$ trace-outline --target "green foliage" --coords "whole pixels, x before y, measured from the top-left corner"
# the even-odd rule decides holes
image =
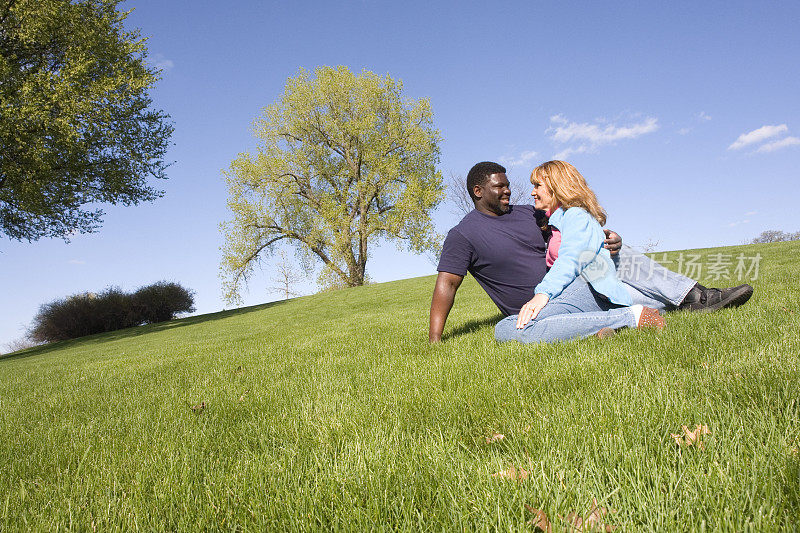
[[[225,297],[234,301],[260,257],[282,241],[291,243],[308,257],[314,257],[324,264],[324,278],[350,287],[364,284],[369,245],[378,239],[395,239],[417,253],[435,249],[438,241],[429,212],[439,204],[445,192],[438,170],[440,134],[434,128],[430,101],[402,98],[402,83],[367,71],[355,76],[346,67],[320,67],[311,78],[305,70],[287,81],[285,92],[254,122],[254,132],[259,141],[257,154],[241,153],[231,164],[226,177],[233,220],[221,224],[225,239],[221,269],[225,279]]]
[[[141,288],[131,295],[115,287],[110,287],[99,293],[86,293],[74,295],[42,305],[34,319],[29,335],[32,340],[39,343],[46,343],[78,338],[84,336],[127,328],[142,324],[157,323],[172,319],[178,314],[194,311],[192,291],[172,282],[161,281]]]
[[[800,291],[796,291],[800,242],[715,249],[715,253],[762,255],[759,279],[749,280],[756,292],[744,307],[707,314],[669,313],[663,334],[629,329],[606,341],[591,339],[547,345],[496,344],[492,335],[498,311],[471,276],[462,283],[442,344],[427,344],[427,321],[434,276],[325,293],[35,348],[0,359],[0,528],[4,531],[99,530],[319,531],[523,531],[528,529],[525,505],[545,511],[558,531],[568,529],[557,517],[587,510],[592,497],[614,511],[605,518],[620,531],[794,531],[800,514],[800,366]],[[671,435],[700,423],[709,427],[703,449],[677,446]],[[525,481],[506,481],[491,476],[513,466],[530,472]],[[506,438],[487,443],[496,432]]]
[[[163,194],[147,185],[148,177],[165,178],[164,158],[173,128],[163,111],[150,109],[151,101],[148,92],[158,78],[158,71],[146,64],[146,44],[137,31],[127,32],[122,25],[127,13],[116,11],[117,0],[71,2],[67,0],[0,0],[0,232],[12,239],[33,241],[43,237],[67,237],[74,232],[92,232],[100,226],[103,211],[82,209],[84,205],[101,202],[128,205],[152,200]]]

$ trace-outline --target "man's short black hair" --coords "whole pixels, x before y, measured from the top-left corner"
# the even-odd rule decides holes
[[[490,175],[500,173],[506,173],[506,168],[499,164],[494,162],[484,161],[476,164],[471,168],[467,176],[467,189],[473,202],[478,200],[474,195],[473,190],[475,185],[482,185],[488,180]]]

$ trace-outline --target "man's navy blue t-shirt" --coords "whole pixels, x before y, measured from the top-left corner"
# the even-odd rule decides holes
[[[518,313],[521,307],[534,296],[534,289],[543,278],[546,272],[545,252],[546,245],[537,221],[536,214],[543,216],[543,212],[537,211],[530,205],[514,205],[509,212],[499,216],[493,216],[474,210],[465,216],[460,223],[450,230],[445,241],[437,270],[463,276],[470,272],[505,316]]]

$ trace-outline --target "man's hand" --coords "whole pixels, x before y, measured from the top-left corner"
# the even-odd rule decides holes
[[[621,248],[622,244],[622,240],[620,236],[615,232],[604,228],[604,232],[607,238],[604,241],[604,247],[609,250],[610,254],[614,255],[618,254]]]
[[[429,342],[435,343],[440,341],[448,315],[452,307],[456,292],[463,280],[464,276],[454,274],[445,272],[439,272],[437,278],[432,300],[430,312]]]
[[[538,315],[542,308],[546,306],[549,301],[549,296],[542,293],[540,293],[535,295],[532,299],[523,306],[520,311],[518,316],[518,320],[516,325],[517,329],[522,329],[531,320],[535,319]]]

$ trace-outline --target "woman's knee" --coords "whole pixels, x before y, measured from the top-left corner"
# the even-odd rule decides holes
[[[496,324],[495,329],[495,339],[500,342],[504,342],[513,340],[517,340],[518,331],[516,325],[518,315],[513,315],[506,317]]]

